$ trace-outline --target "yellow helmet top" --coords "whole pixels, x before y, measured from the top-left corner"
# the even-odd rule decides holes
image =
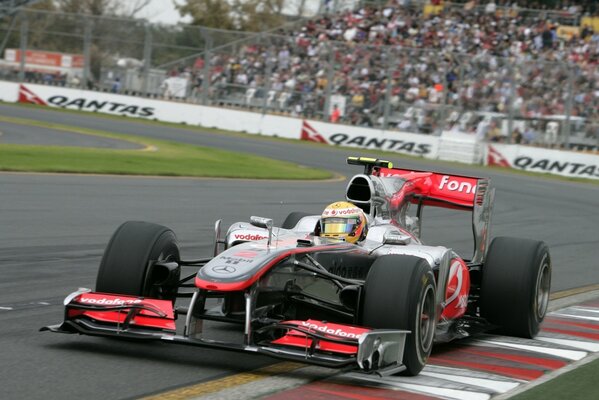
[[[351,203],[344,201],[340,201],[331,204],[326,207],[321,215],[320,224],[320,236],[344,240],[351,243],[355,243],[365,237],[367,232],[367,221],[365,216],[363,210]]]

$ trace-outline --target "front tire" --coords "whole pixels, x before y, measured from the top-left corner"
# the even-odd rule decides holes
[[[364,286],[363,301],[361,316],[362,325],[376,329],[408,330],[412,333],[407,335],[404,351],[403,362],[407,369],[400,374],[411,376],[417,375],[424,367],[432,349],[436,324],[435,305],[435,295],[436,287],[433,273],[430,266],[424,259],[412,256],[400,255],[387,255],[379,258],[374,262],[369,272]]]
[[[481,315],[491,323],[498,326],[498,332],[509,335],[527,338],[533,338],[539,332],[540,326],[546,314],[549,299],[551,279],[551,261],[547,245],[543,242],[533,240],[508,237],[497,237],[492,241],[488,251],[482,273],[480,308]]]
[[[161,268],[149,268],[150,261],[180,261],[179,247],[175,235],[172,230],[163,226],[147,222],[129,221],[124,223],[115,231],[108,244],[101,261],[96,282],[96,291],[101,292],[175,300],[178,289],[177,285],[180,273],[179,268],[172,272]]]

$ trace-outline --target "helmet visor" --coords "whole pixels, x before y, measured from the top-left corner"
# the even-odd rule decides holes
[[[359,223],[359,218],[326,218],[322,220],[322,234],[348,234],[353,232]]]

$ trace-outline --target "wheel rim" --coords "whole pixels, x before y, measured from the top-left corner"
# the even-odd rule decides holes
[[[428,285],[425,289],[418,312],[419,319],[417,320],[417,324],[420,344],[422,349],[425,354],[428,354],[432,346],[434,334],[435,318],[435,299],[433,287],[432,285]]]
[[[550,292],[550,281],[551,277],[550,270],[550,266],[546,254],[542,261],[537,278],[536,287],[536,306],[535,308],[537,316],[539,320],[543,319],[547,310]]]

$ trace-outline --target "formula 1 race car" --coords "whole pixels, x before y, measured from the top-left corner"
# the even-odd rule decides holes
[[[197,260],[181,260],[175,233],[166,227],[146,222],[124,222],[110,239],[99,268],[95,291],[81,289],[65,298],[66,311],[63,324],[41,328],[55,332],[120,337],[130,339],[152,339],[191,345],[264,354],[285,359],[331,367],[352,367],[364,373],[417,375],[424,366],[435,342],[444,342],[491,330],[509,335],[532,338],[536,335],[547,310],[551,277],[551,263],[547,245],[535,240],[498,237],[489,242],[489,229],[494,194],[489,179],[394,168],[390,162],[372,158],[350,157],[347,163],[363,166],[364,172],[349,179],[345,198],[367,216],[369,225],[361,242],[352,243],[319,234],[322,216],[293,211],[280,227],[273,227],[273,219],[251,217],[249,222],[234,223],[222,238],[219,220],[215,223],[214,257]],[[474,243],[474,254],[467,259],[447,247],[424,245],[419,238],[423,208],[432,206],[471,212]],[[243,332],[238,342],[208,339],[204,325],[207,321],[238,324]],[[188,267],[196,267],[192,274],[182,274]]]

